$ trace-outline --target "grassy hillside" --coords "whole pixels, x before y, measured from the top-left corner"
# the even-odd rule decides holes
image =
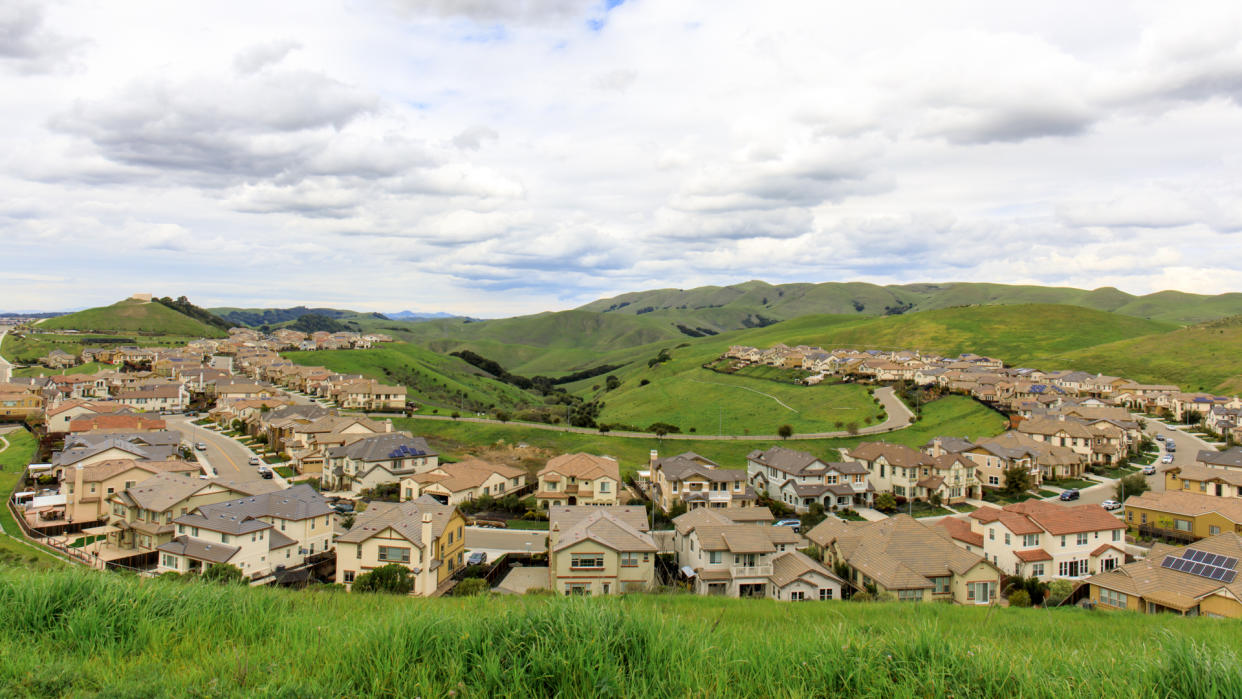
[[[1076,610],[993,609],[932,604],[826,602],[800,604],[673,595],[613,598],[507,597],[424,600],[332,592],[286,591],[132,578],[77,570],[38,574],[10,569],[0,575],[0,620],[6,628],[0,658],[0,691],[7,696],[168,696],[731,697],[755,696],[946,697],[1227,697],[1242,694],[1242,670],[1235,650],[1242,641],[1242,627],[1231,621]]]
[[[495,445],[522,443],[556,453],[587,452],[618,458],[623,475],[646,467],[651,449],[665,455],[692,451],[705,455],[726,467],[744,468],[746,454],[755,449],[764,449],[773,444],[763,441],[632,438],[593,433],[576,433],[539,429],[518,423],[494,424],[444,420],[394,419],[394,426],[427,438],[441,453],[456,459],[477,454]],[[839,448],[851,447],[862,441],[880,439],[917,448],[935,436],[983,437],[997,435],[1005,429],[1006,421],[1000,414],[967,397],[949,396],[923,406],[922,418],[909,428],[875,437],[804,440],[793,439],[780,442],[785,446],[810,452],[829,460],[839,459]]]
[[[1060,364],[1085,370],[1125,376],[1143,382],[1174,383],[1189,391],[1217,391],[1231,394],[1242,392],[1242,315],[1157,335],[1135,338],[1086,348],[1058,355],[1052,359]]]
[[[272,327],[284,327],[305,315],[318,315],[341,321],[355,321],[363,319],[388,321],[382,314],[369,313],[327,308],[308,308],[304,306],[278,309],[272,308],[245,308],[223,307],[206,309],[237,327],[258,327],[264,325]]]
[[[57,349],[76,355],[81,353],[83,347],[102,344],[98,340],[114,345],[118,339],[124,344],[148,347],[176,347],[203,336],[178,336],[127,334],[109,334],[87,333],[64,335],[47,332],[41,332],[18,336],[11,333],[5,335],[0,345],[0,355],[15,363],[31,363]]]
[[[199,337],[225,337],[225,332],[187,316],[159,303],[125,300],[112,305],[90,309],[45,320],[39,323],[39,328],[48,330],[67,329],[86,331],[119,332],[138,332]]]
[[[854,314],[875,316],[970,305],[1069,304],[1180,324],[1187,324],[1242,313],[1242,294],[1234,293],[1210,296],[1171,291],[1135,296],[1110,287],[1088,290],[1072,288],[973,283],[917,284],[881,286],[863,283],[782,284],[774,285],[757,280],[724,287],[709,286],[686,290],[662,289],[630,293],[589,303],[580,309],[615,314],[662,313],[694,319],[711,309],[721,321],[733,321],[733,325],[719,325],[720,329],[739,329],[738,318],[756,314],[779,320],[811,314]]]
[[[0,435],[0,497],[7,501],[18,486],[25,468],[34,457],[37,446],[35,438],[25,428]],[[0,562],[14,564],[30,569],[41,569],[65,565],[62,561],[23,541],[18,525],[7,507],[0,507]]]
[[[395,343],[368,350],[339,350],[304,352],[287,352],[282,355],[298,364],[325,367],[341,373],[359,374],[391,384],[403,385],[410,389],[406,399],[447,411],[458,410],[463,412],[507,408],[538,401],[538,397],[493,379],[469,364],[455,357],[444,356],[408,343]]]

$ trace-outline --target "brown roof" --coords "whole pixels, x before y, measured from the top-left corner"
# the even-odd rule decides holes
[[[432,536],[437,539],[441,537],[448,523],[457,511],[456,507],[442,504],[427,495],[413,500],[400,503],[389,503],[373,502],[363,512],[358,514],[353,527],[348,531],[337,538],[337,542],[360,543],[390,528],[419,549],[423,548],[421,529],[423,513],[430,513],[432,517]]]
[[[658,548],[648,531],[645,508],[632,506],[592,507],[581,506],[552,508],[549,514],[550,528],[556,528],[550,536],[556,539],[551,550],[559,551],[589,539],[618,552],[657,552]]]
[[[846,456],[864,461],[871,462],[883,456],[887,462],[893,465],[910,468],[930,464],[932,458],[907,446],[878,441],[880,442],[864,442],[845,452]]]
[[[1148,492],[1138,496],[1132,496],[1125,501],[1125,508],[1138,508],[1186,516],[1197,516],[1211,512],[1217,513],[1236,524],[1242,523],[1242,499],[1220,497],[1204,494],[1179,491],[1165,491],[1163,492]]]
[[[932,588],[932,578],[965,573],[978,564],[987,562],[981,555],[966,551],[954,543],[946,529],[926,525],[907,515],[899,515],[876,522],[845,522],[832,518],[826,519],[808,533],[807,537],[822,548],[830,548],[851,566],[889,590]]]
[[[1042,548],[1014,551],[1014,555],[1021,560],[1025,562],[1046,561],[1054,560],[1052,556]]]
[[[1170,473],[1182,479],[1197,482],[1221,482],[1236,486],[1242,486],[1242,471],[1229,468],[1214,468],[1198,465],[1188,465],[1184,466],[1171,466],[1163,470],[1164,473]]]
[[[937,522],[937,525],[943,527],[950,535],[953,539],[982,548],[984,539],[982,533],[974,532],[971,528],[969,521],[954,517],[944,517]]]
[[[772,559],[773,572],[770,578],[771,582],[779,587],[783,587],[810,574],[814,573],[844,585],[842,580],[818,562],[799,551],[794,550],[779,554]]]
[[[1186,548],[1156,544],[1146,558],[1088,578],[1087,583],[1181,610],[1189,609],[1197,605],[1198,601],[1215,593],[1222,592],[1235,598],[1242,598],[1242,576],[1227,584],[1201,576],[1162,567],[1162,561],[1169,556],[1181,558],[1187,550],[1195,550],[1242,559],[1242,538],[1231,531],[1197,541]]]
[[[1003,510],[1017,513],[1026,517],[1037,524],[1044,530],[1053,535],[1062,535],[1125,528],[1124,523],[1099,505],[1092,504],[1068,505],[1038,500],[1029,500],[1023,502],[1006,505]]]
[[[137,414],[100,414],[91,416],[84,416],[72,420],[69,425],[70,432],[100,431],[107,430],[119,430],[131,432],[138,432],[148,430],[162,430],[166,428],[166,422],[161,419],[148,417]]]
[[[479,487],[489,478],[494,475],[499,475],[506,479],[515,478],[526,475],[526,470],[516,468],[501,464],[495,464],[477,459],[470,459],[462,462],[441,465],[433,473],[419,475],[426,476],[438,475],[442,477],[434,481],[427,479],[419,482],[438,482],[452,492],[458,492]]]
[[[609,477],[620,482],[619,463],[613,459],[585,453],[575,453],[557,456],[548,461],[546,466],[537,473],[541,477],[549,473],[555,473],[565,476],[571,476],[582,479],[596,479],[602,477]]]
[[[152,474],[170,472],[196,472],[200,469],[195,465],[182,461],[140,461],[132,459],[112,459],[91,464],[83,467],[83,482],[99,482],[131,470],[137,470]]]

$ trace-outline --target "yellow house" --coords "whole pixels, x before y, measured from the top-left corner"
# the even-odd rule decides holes
[[[824,564],[831,568],[842,562],[848,570],[847,581],[857,589],[891,594],[900,601],[943,601],[961,604],[988,604],[995,600],[999,592],[1001,573],[980,555],[958,547],[943,529],[926,525],[906,515],[897,516],[874,522],[846,522],[830,517],[811,530],[806,536],[824,552]]]
[[[1226,497],[1242,497],[1242,471],[1223,468],[1216,468],[1199,465],[1188,465],[1186,466],[1172,466],[1164,470],[1166,491],[1178,491]]]
[[[536,498],[542,508],[565,506],[590,505],[617,505],[621,484],[619,465],[615,459],[583,453],[575,453],[554,457],[537,473],[538,483]]]
[[[336,582],[351,586],[358,575],[389,564],[401,564],[413,573],[414,582],[413,595],[429,596],[459,568],[463,565],[465,520],[455,506],[442,504],[427,495],[414,500],[398,503],[375,502],[357,516],[353,528],[336,538]]]
[[[1191,541],[1229,532],[1242,533],[1242,500],[1184,491],[1149,492],[1128,498],[1125,503],[1125,522],[1130,529],[1144,533],[1163,535]]]
[[[1187,547],[1176,547],[1157,543],[1146,558],[1087,579],[1090,599],[1101,608],[1132,611],[1143,613],[1173,613],[1189,616],[1242,617],[1242,578],[1237,577],[1238,563],[1242,558],[1242,537],[1230,531],[1197,542]]]
[[[646,509],[640,506],[585,507],[553,507],[549,511],[548,565],[550,586],[553,591],[567,595],[606,595],[649,590],[654,586],[654,561],[658,548],[649,532]]]

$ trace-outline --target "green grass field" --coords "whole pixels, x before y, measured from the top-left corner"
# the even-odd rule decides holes
[[[610,598],[485,597],[426,600],[325,591],[291,591],[156,580],[77,570],[37,573],[9,568],[0,573],[0,693],[6,696],[537,697],[818,697],[900,698],[1231,697],[1242,695],[1242,669],[1237,656],[1242,630],[1236,621],[1101,612],[964,607],[938,604],[819,602],[801,604],[674,595],[634,595]]]
[[[41,330],[70,329],[88,331],[123,332],[146,332],[164,335],[175,335],[212,338],[226,336],[225,332],[158,303],[147,303],[128,299],[111,305],[81,311],[44,320],[37,325]]]
[[[745,468],[745,455],[756,449],[764,449],[778,442],[731,440],[683,440],[619,437],[596,433],[584,434],[538,429],[520,424],[495,424],[401,418],[393,420],[395,427],[429,439],[430,444],[444,455],[457,460],[467,457],[479,448],[499,443],[512,444],[523,443],[557,453],[586,452],[617,457],[623,475],[647,467],[651,449],[663,456],[692,451],[708,457],[728,468]],[[839,448],[852,446],[862,441],[882,440],[918,448],[935,436],[984,437],[1003,432],[1006,421],[1003,416],[967,397],[951,396],[924,405],[922,418],[909,428],[872,437],[856,437],[839,439],[787,440],[779,443],[792,449],[804,450],[830,461],[839,459]]]
[[[14,370],[13,376],[25,377],[50,376],[54,374],[93,374],[103,370],[111,370],[116,369],[116,365],[106,364],[94,362],[90,362],[67,369],[59,370],[54,370],[39,366],[32,366]]]
[[[5,335],[0,346],[0,355],[15,363],[35,363],[40,356],[45,356],[55,349],[59,349],[68,353],[78,355],[85,346],[101,346],[91,343],[91,339],[124,339],[122,344],[146,347],[178,347],[202,336],[188,336],[174,335],[162,336],[140,335],[121,335],[104,333],[56,334],[48,332],[41,332],[20,337],[10,334]],[[80,370],[73,368],[71,372]],[[43,369],[46,373],[51,370]]]
[[[3,530],[0,540],[0,562],[18,563],[31,568],[60,567],[65,563],[31,544],[25,543],[18,526],[8,508],[6,503],[21,481],[21,475],[35,454],[37,444],[31,432],[21,429],[0,436],[6,440],[9,446],[5,450],[4,442],[0,442],[0,496],[4,501],[0,506],[0,526]]]

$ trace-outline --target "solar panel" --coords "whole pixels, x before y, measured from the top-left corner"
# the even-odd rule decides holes
[[[1197,576],[1204,576],[1204,571],[1208,569],[1208,567],[1201,563],[1195,562],[1188,572]]]
[[[1177,561],[1182,560],[1171,556],[1168,556],[1162,560],[1161,565],[1164,568],[1172,568]]]
[[[1210,565],[1219,566],[1221,561],[1224,559],[1224,556],[1220,556],[1215,554],[1208,554],[1204,561],[1206,563]]]
[[[1209,573],[1209,577],[1214,580],[1223,580],[1224,576],[1228,571],[1222,568],[1215,568]]]
[[[1226,557],[1224,561],[1217,563],[1222,567],[1231,569],[1235,569],[1238,562],[1237,558],[1230,557]]]
[[[1201,562],[1206,555],[1204,552],[1196,550],[1188,550],[1184,552],[1183,557],[1192,561]]]
[[[1234,580],[1236,575],[1235,571],[1229,570],[1231,571],[1226,571],[1225,575],[1222,581],[1226,584],[1231,584]]]

